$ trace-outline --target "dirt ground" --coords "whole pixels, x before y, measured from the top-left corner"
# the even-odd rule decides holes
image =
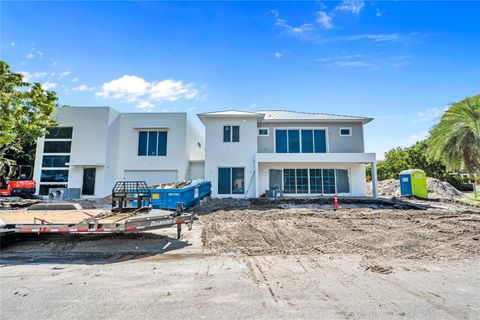
[[[64,319],[66,313],[70,319],[98,318],[119,319],[285,319],[480,319],[480,209],[456,204],[416,201],[416,205],[423,205],[427,210],[403,210],[390,208],[350,207],[332,211],[331,205],[297,202],[291,204],[254,202],[243,200],[222,199],[211,201],[197,211],[199,215],[191,231],[185,230],[181,239],[176,241],[174,228],[145,233],[133,233],[125,235],[108,235],[28,238],[2,246],[0,261],[0,319]]]

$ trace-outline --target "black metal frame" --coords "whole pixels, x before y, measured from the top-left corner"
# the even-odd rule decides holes
[[[137,210],[143,208],[151,208],[151,193],[145,181],[117,181],[112,190],[112,211],[116,212],[119,211],[126,211]],[[143,205],[146,200],[148,204],[147,206]],[[134,202],[136,202],[136,206],[134,206]]]

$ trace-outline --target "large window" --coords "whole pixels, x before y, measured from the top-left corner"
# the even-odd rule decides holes
[[[73,128],[71,127],[52,127],[47,129],[47,132],[45,136],[46,139],[71,139],[72,137]]]
[[[223,129],[223,142],[239,142],[240,132],[239,126],[224,126]]]
[[[350,189],[349,174],[347,169],[283,169],[283,190],[285,193],[308,194],[323,194],[346,193],[350,193]]]
[[[166,156],[167,152],[167,131],[139,131],[138,154],[140,156]]]
[[[62,155],[57,155],[53,156],[43,156],[42,165],[43,168],[48,167],[46,168],[55,167],[68,167],[68,164],[70,160],[70,156]]]
[[[337,193],[350,193],[350,187],[348,174],[348,170],[344,169],[337,169],[336,171],[337,189]]]
[[[40,181],[43,182],[67,182],[68,180],[68,170],[42,170],[41,173],[41,177]]]
[[[284,192],[287,193],[296,193],[296,186],[295,169],[284,169]]]
[[[47,129],[47,132],[44,138],[43,153],[40,176],[39,195],[47,195],[50,188],[66,188],[67,186],[69,174],[69,166],[71,149],[73,128],[71,127],[53,127]]]
[[[334,194],[335,192],[335,170],[333,169],[322,169],[323,181],[323,193],[326,194]]]
[[[71,147],[71,141],[45,141],[44,144],[44,148],[43,152],[46,153],[70,153]]]
[[[306,169],[296,169],[296,179],[297,193],[308,193],[309,187],[308,174],[308,170]]]
[[[218,194],[245,194],[245,189],[244,168],[218,168]]]
[[[322,182],[322,169],[311,169],[309,170],[310,176],[310,193],[320,194],[323,193]]]
[[[275,131],[275,141],[276,153],[326,153],[326,130],[322,129],[279,129]]]

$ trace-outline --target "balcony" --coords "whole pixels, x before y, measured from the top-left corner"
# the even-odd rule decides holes
[[[308,162],[339,163],[371,163],[376,161],[375,153],[256,153],[256,163],[272,163],[289,162],[304,163]]]

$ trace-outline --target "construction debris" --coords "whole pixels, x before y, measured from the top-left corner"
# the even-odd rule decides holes
[[[427,184],[428,188],[429,198],[436,199],[453,199],[465,197],[466,195],[458,190],[450,184],[448,182],[444,182],[434,178],[427,178]],[[379,196],[384,197],[391,198],[400,196],[400,185],[398,179],[386,179],[388,180],[379,181],[378,186]],[[371,184],[368,184],[367,189],[367,193],[372,196]]]
[[[174,182],[166,183],[165,183],[157,185],[148,186],[150,190],[151,189],[180,189],[191,184],[192,182],[192,180],[182,180]]]
[[[24,199],[17,197],[0,197],[0,210],[6,210],[24,208],[31,206],[31,205],[36,204],[42,202],[41,200],[37,199]]]

